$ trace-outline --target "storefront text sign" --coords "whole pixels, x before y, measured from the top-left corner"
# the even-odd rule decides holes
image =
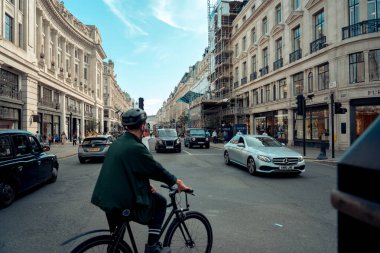
[[[380,95],[380,89],[371,89],[373,90],[368,90],[368,96],[376,96]]]

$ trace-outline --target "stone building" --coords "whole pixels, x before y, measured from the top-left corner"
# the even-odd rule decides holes
[[[102,44],[100,32],[95,26],[83,24],[65,8],[62,1],[54,0],[6,0],[0,2],[0,16],[2,24],[0,31],[0,128],[11,128],[28,130],[32,132],[39,131],[43,136],[58,135],[64,131],[70,140],[74,133],[83,136],[89,132],[104,132],[103,99],[103,61],[106,57]]]

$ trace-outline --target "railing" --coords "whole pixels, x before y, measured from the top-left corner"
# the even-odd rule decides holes
[[[241,85],[243,85],[247,83],[247,77],[245,77],[241,79]]]
[[[323,36],[318,39],[310,43],[310,53],[313,53],[325,47],[326,47],[326,36]]]
[[[259,70],[260,74],[260,76],[264,76],[264,75],[268,74],[269,70],[268,72],[268,66],[266,66],[264,67]]]
[[[342,28],[342,40],[353,37],[358,36],[365,34],[371,33],[378,32],[380,31],[380,19],[371,19],[373,20],[368,20],[364,21],[345,27]]]
[[[277,60],[273,63],[273,69],[276,70],[282,67],[283,65],[283,58],[281,58]]]
[[[80,113],[80,108],[79,108],[75,106],[68,106],[67,109],[68,112],[76,113]]]
[[[14,99],[21,100],[21,91],[18,91],[17,89],[6,86],[0,86],[0,96],[5,97],[6,97]]]
[[[290,54],[289,55],[289,62],[291,63],[298,60],[302,58],[302,50],[301,48],[296,50]]]
[[[250,74],[250,81],[252,81],[256,79],[257,79],[257,72],[254,72]]]
[[[51,108],[58,109],[60,108],[59,102],[50,100],[51,99],[41,98],[38,101],[38,106],[43,106]]]
[[[91,117],[92,119],[93,115],[93,112],[85,111],[84,114],[84,116]]]

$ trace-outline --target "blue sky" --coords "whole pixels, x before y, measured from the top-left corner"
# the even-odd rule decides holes
[[[173,90],[189,67],[201,59],[207,44],[207,0],[64,0],[65,7],[84,24],[97,26],[102,36],[102,45],[107,55],[107,59],[114,60],[118,84],[136,100],[140,97],[144,98],[145,109],[149,115],[155,114]]]

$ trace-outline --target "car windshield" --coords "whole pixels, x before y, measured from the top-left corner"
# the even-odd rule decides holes
[[[177,133],[176,130],[172,129],[160,129],[159,132],[159,137],[177,137]]]
[[[273,138],[264,136],[262,137],[247,137],[246,140],[248,146],[251,147],[282,147],[282,144]]]
[[[104,138],[92,138],[90,139],[86,139],[83,141],[83,145],[98,144],[103,144],[107,143],[107,140]]]
[[[190,130],[190,134],[194,136],[204,136],[205,134],[205,130],[201,129],[193,129],[195,130]]]

